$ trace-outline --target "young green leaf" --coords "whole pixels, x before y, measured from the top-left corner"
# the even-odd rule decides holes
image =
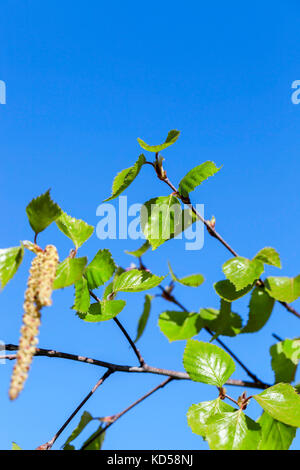
[[[248,286],[241,290],[237,290],[234,285],[230,281],[226,279],[227,280],[222,280],[214,284],[214,288],[216,292],[220,297],[228,302],[232,302],[242,297],[248,293],[249,292],[250,292],[253,286],[252,285],[248,285]]]
[[[115,263],[109,250],[104,249],[98,251],[96,255],[86,269],[85,274],[88,284],[89,289],[94,289],[104,284],[111,278],[114,273],[116,269]]]
[[[206,427],[206,439],[211,450],[257,450],[261,435],[260,426],[247,416],[240,410],[239,410],[232,413],[224,412],[219,413],[210,418]]]
[[[138,341],[142,335],[146,327],[149,318],[151,306],[151,301],[152,303],[153,296],[146,294],[145,297],[143,312],[140,318],[138,323],[137,334],[136,338],[134,342]]]
[[[290,383],[294,381],[295,377],[296,370],[300,359],[300,339],[293,340],[291,339],[287,339],[274,345],[270,349],[270,353],[272,358],[271,365],[272,363],[272,368],[275,373],[275,379],[276,383],[283,382]]]
[[[82,277],[82,278],[78,280],[75,284],[75,300],[74,304],[73,309],[81,313],[87,313],[89,309],[90,305],[90,295],[86,278]]]
[[[280,268],[281,268],[281,264],[280,257],[278,253],[274,248],[270,247],[265,247],[257,253],[253,259],[255,260],[259,260],[266,264]]]
[[[231,259],[224,263],[222,268],[225,275],[227,279],[233,283],[237,290],[241,290],[256,281],[264,271],[264,267],[263,263],[259,260],[250,260],[246,258],[240,257],[236,257]]]
[[[50,189],[43,194],[36,198],[31,201],[26,208],[26,212],[29,220],[30,225],[36,235],[41,232],[45,229],[60,216],[62,212],[59,206],[54,202],[52,200],[50,196]]]
[[[165,278],[167,276],[159,277],[149,272],[136,269],[134,269],[125,272],[115,279],[114,283],[113,292],[139,292],[151,289],[158,286]]]
[[[88,313],[83,313],[77,312],[78,317],[83,320],[87,322],[100,322],[109,320],[117,316],[124,308],[127,303],[123,300],[104,300],[99,303],[95,303],[91,304]]]
[[[20,446],[14,442],[12,442],[12,450],[15,451],[20,451],[22,450]]]
[[[192,380],[222,387],[235,370],[235,365],[233,360],[225,351],[217,346],[212,344],[194,340],[189,340],[185,349],[183,359],[183,363],[186,370]]]
[[[284,277],[268,277],[265,281],[265,287],[268,292],[270,296],[279,301],[286,302],[290,303],[300,297],[300,275],[294,278]]]
[[[296,434],[296,428],[289,426],[274,419],[273,419],[268,413],[264,412],[257,421],[261,428],[261,439],[259,443],[258,450],[288,450],[291,445],[294,438]]]
[[[63,212],[57,220],[56,218],[56,225],[66,236],[72,240],[77,250],[81,246],[88,240],[93,233],[94,228],[82,220],[74,218]]]
[[[73,450],[72,447],[74,446],[69,446],[70,443],[76,439],[85,428],[93,419],[93,418],[89,413],[85,411],[82,415],[79,423],[75,429],[73,431],[63,446],[63,450]]]
[[[5,249],[0,249],[0,278],[1,288],[3,289],[6,285],[13,277],[18,269],[23,259],[24,249],[23,245],[19,246]]]
[[[203,275],[199,274],[194,274],[187,276],[184,277],[180,279],[175,275],[169,262],[168,264],[171,276],[174,282],[177,282],[185,286],[190,287],[197,287],[201,285],[204,281],[204,279]]]
[[[182,211],[180,202],[175,196],[171,195],[170,196],[153,198],[145,203],[141,210],[141,228],[146,238],[150,243],[154,251],[157,248],[167,240],[174,238],[176,232],[182,224]]]
[[[113,182],[112,191],[112,196],[104,200],[106,201],[104,202],[112,200],[119,196],[122,192],[128,188],[135,179],[139,173],[142,167],[146,161],[145,157],[142,153],[136,162],[133,166],[123,170],[116,176]]]
[[[160,152],[176,142],[180,134],[180,131],[176,130],[173,130],[169,131],[168,135],[164,143],[159,145],[153,146],[151,146],[144,142],[142,139],[138,138],[138,142],[142,149],[143,149],[150,152],[156,153]]]
[[[84,442],[81,449],[88,450],[101,450],[105,437],[105,432],[102,432],[99,437],[93,438],[99,434],[99,433],[103,428],[102,423],[97,430]],[[90,440],[91,442],[86,448],[85,446]]]
[[[221,335],[229,331],[234,336],[240,333],[242,322],[241,318],[236,314],[231,313],[231,303],[221,299],[220,311],[216,322],[215,320],[215,325],[214,329],[215,333],[211,340],[211,342]]]
[[[209,419],[215,415],[219,413],[226,412],[233,412],[236,410],[218,397],[216,400],[210,401],[202,402],[198,404],[193,404],[189,409],[187,415],[187,420],[192,432],[205,438],[206,432],[206,426]]]
[[[170,311],[166,311],[161,314],[159,318],[158,324],[160,329],[164,335],[168,338],[170,342],[175,341],[182,340],[186,340],[191,338],[198,334],[201,329],[203,325],[199,314],[192,312]]]
[[[226,322],[222,322],[222,328],[220,328],[220,310],[209,308],[201,309],[199,313],[203,323],[203,326],[207,327],[214,332],[218,331],[218,335],[233,337],[240,333],[242,326],[242,319],[238,314],[231,312],[229,317]]]
[[[81,258],[68,258],[58,265],[56,276],[53,286],[53,289],[59,289],[64,288],[70,286],[74,284],[82,277],[87,261],[86,256]]]
[[[135,257],[139,258],[150,248],[150,244],[148,240],[146,240],[146,242],[138,249],[134,251],[126,251],[124,252]]]
[[[179,193],[184,197],[188,197],[189,193],[191,192],[204,181],[208,179],[211,176],[218,172],[221,168],[217,168],[213,161],[208,161],[194,168],[190,171],[187,174],[181,181],[179,185]]]
[[[242,329],[241,333],[251,333],[259,331],[267,322],[271,315],[273,309],[274,303],[274,299],[272,299],[264,289],[257,287],[252,291],[249,307],[249,316],[248,321],[244,328]]]
[[[300,427],[300,397],[292,386],[288,384],[280,383],[269,388],[257,395],[252,396],[265,411],[275,419],[288,425],[295,427]]]

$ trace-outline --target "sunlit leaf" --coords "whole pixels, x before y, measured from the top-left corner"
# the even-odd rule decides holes
[[[212,308],[204,308],[206,309],[201,309],[199,313],[201,317],[204,326],[207,327],[214,332],[218,332],[219,335],[233,337],[240,333],[242,326],[242,319],[238,314],[231,312],[227,322],[222,322],[222,328],[220,328],[220,311]]]
[[[296,428],[287,425],[281,422],[273,419],[268,413],[264,412],[261,416],[257,421],[261,427],[261,439],[259,443],[258,450],[287,450],[289,449],[296,434]]]
[[[167,276],[160,277],[143,270],[133,269],[125,272],[115,279],[113,289],[115,293],[119,291],[124,292],[139,292],[151,289],[158,286],[165,278]]]
[[[168,135],[164,143],[159,145],[149,145],[139,138],[137,139],[139,144],[141,148],[147,151],[156,153],[160,152],[176,142],[180,134],[180,131],[176,130],[172,130],[170,131],[169,131]]]
[[[193,312],[169,311],[165,311],[160,315],[158,323],[160,329],[164,335],[168,338],[170,342],[178,340],[184,340],[189,339],[193,337],[198,334],[201,329],[203,325],[199,314]]]
[[[256,254],[254,258],[259,260],[266,264],[280,268],[281,268],[281,266],[280,257],[278,253],[274,248],[270,247],[265,247]]]
[[[134,251],[126,251],[124,252],[135,257],[139,258],[150,248],[150,244],[148,240],[146,240],[146,242],[138,249]]]
[[[96,303],[91,304],[88,313],[83,313],[77,312],[78,317],[83,320],[87,322],[100,322],[110,320],[118,315],[124,308],[127,303],[123,300],[103,300],[102,302]]]
[[[186,198],[189,194],[191,192],[204,181],[208,179],[211,175],[212,176],[219,171],[221,167],[217,168],[213,161],[208,161],[194,168],[190,171],[187,174],[181,181],[179,185],[179,193]]]
[[[73,241],[76,248],[78,248],[83,245],[84,242],[93,234],[94,228],[82,220],[74,218],[70,216],[63,212],[57,220],[56,218],[56,223],[59,229],[69,238]]]
[[[270,349],[270,353],[272,358],[271,365],[272,363],[272,368],[275,373],[275,382],[284,382],[288,383],[293,382],[297,368],[300,358],[300,339],[293,340],[291,339],[287,339],[274,345]]]
[[[222,387],[222,386],[235,371],[235,365],[232,359],[224,350],[213,344],[203,342],[194,340],[188,340],[184,353],[183,361],[185,369],[192,380]]]
[[[86,256],[81,258],[68,258],[58,265],[56,276],[53,286],[53,289],[59,289],[67,287],[72,285],[76,283],[82,277],[87,261]]]
[[[184,277],[180,279],[176,276],[171,267],[170,263],[168,263],[171,276],[174,282],[177,282],[185,286],[190,287],[198,287],[204,282],[204,278],[203,275],[199,274],[194,274],[187,276]]]
[[[221,412],[234,412],[235,409],[219,398],[215,399],[216,400],[202,402],[198,404],[193,404],[189,409],[187,415],[188,424],[191,428],[192,432],[205,438],[206,430],[206,426],[209,419],[215,415]]]
[[[50,189],[47,192],[36,198],[31,201],[26,208],[26,212],[29,220],[30,225],[34,232],[37,234],[41,232],[45,229],[60,216],[62,212],[60,208],[57,204],[53,202],[50,196]]]
[[[287,302],[289,303],[295,300],[300,297],[300,275],[294,278],[284,277],[268,277],[265,281],[265,287],[268,292],[270,296],[279,301]]]
[[[253,397],[265,411],[275,419],[288,425],[295,427],[300,427],[300,397],[291,385],[283,383],[279,383],[265,390],[259,394],[253,396]]]
[[[102,249],[104,250],[99,250],[91,262],[87,267],[85,273],[88,283],[89,289],[94,289],[104,284],[111,278],[115,271],[116,267],[110,251],[106,249]]]
[[[77,312],[86,313],[88,312],[90,305],[90,295],[88,287],[87,281],[83,276],[82,278],[78,280],[75,284],[75,299],[73,309],[77,311]]]
[[[237,290],[242,290],[247,286],[251,284],[260,277],[264,270],[264,264],[259,260],[250,260],[246,258],[240,257],[236,257],[229,260],[224,264],[222,268],[224,273],[228,280],[233,283]]]
[[[142,153],[138,159],[136,163],[131,167],[123,170],[116,176],[113,182],[112,191],[112,196],[106,199],[105,201],[109,201],[119,196],[124,190],[128,188],[135,179],[139,173],[142,167],[146,161],[145,157]]]
[[[13,247],[5,249],[0,249],[0,277],[1,287],[4,288],[8,282],[12,279],[19,267],[23,259],[24,251],[23,245],[17,247]]]

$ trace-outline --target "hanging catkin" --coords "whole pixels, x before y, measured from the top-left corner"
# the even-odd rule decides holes
[[[48,245],[44,252],[39,252],[32,262],[25,295],[23,321],[16,361],[12,375],[9,396],[11,400],[15,400],[23,389],[36,349],[41,318],[40,309],[45,305],[51,305],[51,298],[52,288],[58,262],[58,257],[56,248],[52,245]]]
[[[52,306],[51,296],[53,288],[53,283],[55,278],[58,261],[58,255],[56,247],[53,245],[48,245],[45,249],[43,256],[43,261],[41,266],[40,277],[40,281],[37,294],[37,299],[41,306]]]

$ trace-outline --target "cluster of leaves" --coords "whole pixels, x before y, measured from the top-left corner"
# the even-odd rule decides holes
[[[271,363],[275,376],[275,385],[252,397],[264,410],[257,423],[243,413],[251,400],[243,395],[236,401],[237,409],[225,403],[226,394],[223,387],[236,368],[234,362],[226,352],[213,344],[192,340],[203,328],[207,328],[214,333],[212,341],[221,335],[233,337],[239,334],[258,332],[265,325],[272,313],[275,301],[292,302],[300,297],[300,275],[293,278],[283,277],[269,277],[261,280],[266,264],[281,269],[280,257],[274,248],[266,247],[261,250],[251,259],[237,256],[225,262],[222,268],[226,278],[215,283],[214,288],[220,303],[219,309],[203,307],[197,312],[169,310],[160,314],[158,322],[159,328],[169,341],[187,340],[183,361],[186,371],[192,380],[216,386],[219,390],[219,396],[214,400],[192,405],[188,412],[188,423],[193,432],[204,438],[212,449],[288,449],[300,424],[300,397],[292,384],[300,357],[300,339],[287,339],[270,347]],[[115,298],[120,292],[135,293],[149,290],[160,285],[167,276],[158,276],[142,268],[132,268],[125,270],[117,265],[108,249],[100,249],[89,263],[87,257],[77,257],[78,250],[92,235],[94,228],[82,220],[76,219],[67,214],[51,200],[49,190],[29,203],[26,210],[30,225],[35,233],[35,242],[22,241],[20,246],[0,250],[0,279],[2,289],[14,275],[22,262],[25,248],[35,253],[39,248],[36,243],[37,235],[54,222],[60,231],[73,241],[74,247],[69,256],[59,264],[53,289],[59,289],[74,286],[75,295],[73,308],[80,319],[87,322],[99,322],[114,319],[126,306],[125,300]],[[220,170],[213,162],[207,161],[193,168],[180,182],[177,191],[168,196],[157,196],[144,203],[147,211],[141,214],[140,224],[146,240],[138,250],[126,253],[139,259],[150,248],[154,250],[167,241],[177,236],[198,220],[190,206],[190,195],[197,187]],[[147,161],[142,153],[133,166],[120,172],[113,181],[112,194],[106,201],[116,198],[131,185]],[[139,138],[141,149],[155,154],[155,161],[151,163],[160,179],[166,180],[166,174],[163,168],[163,157],[158,154],[177,141],[180,132],[172,129],[162,145],[149,145]],[[193,274],[178,278],[169,263],[169,272],[173,283],[187,287],[198,288],[204,281],[203,274]],[[135,341],[140,339],[146,327],[153,297],[146,293],[143,311],[138,323]],[[232,302],[250,294],[248,321],[243,325],[241,316],[232,311]],[[65,450],[74,449],[71,443],[94,418],[85,411],[78,426],[63,446]],[[104,286],[102,298],[91,304],[91,291]],[[101,448],[104,433],[94,443],[95,448]],[[181,205],[188,201],[188,207]]]

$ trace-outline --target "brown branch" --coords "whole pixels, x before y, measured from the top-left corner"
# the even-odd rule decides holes
[[[142,366],[146,363],[145,362],[140,352],[133,341],[128,333],[119,320],[115,317],[113,319],[126,338],[133,350],[135,354],[138,359],[141,366]],[[101,303],[101,301],[90,289],[89,291],[90,295],[98,302]]]
[[[166,176],[163,178],[156,172],[159,179],[168,185],[181,201],[189,207],[190,209],[207,228],[209,234],[218,240],[235,258],[238,254],[223,238],[215,229],[215,228],[210,225],[209,221],[205,220],[202,216],[191,203],[189,198],[185,198],[179,193],[177,189]],[[293,314],[298,318],[300,318],[300,313],[286,302],[279,302],[286,310]],[[258,281],[262,282],[261,280]]]
[[[116,371],[130,373],[147,373],[165,376],[180,380],[191,380],[189,376],[186,372],[176,371],[150,366],[146,364],[143,366],[136,366],[120,365],[86,357],[62,352],[51,349],[47,349],[37,348],[36,351],[35,356],[41,356],[71,360],[90,364],[106,368],[114,372]],[[229,379],[226,383],[226,385],[252,388],[265,389],[271,386],[260,382],[252,382],[234,379]],[[17,351],[19,346],[11,344],[5,344],[5,351]],[[17,355],[9,355],[9,359],[15,359]],[[0,359],[4,359],[8,357],[0,355]]]
[[[45,444],[44,444],[40,446],[35,450],[51,450],[51,449],[55,442],[69,424],[80,410],[95,392],[103,383],[114,371],[108,369],[105,373],[97,382],[90,392],[87,395],[81,402],[78,406],[57,432],[52,439]]]
[[[93,441],[99,437],[119,419],[133,408],[139,404],[154,393],[160,389],[164,387],[174,379],[169,377],[169,378],[164,381],[153,389],[137,400],[121,412],[115,415],[106,418],[106,420],[110,422],[89,440],[85,443],[81,450],[85,450]]]

